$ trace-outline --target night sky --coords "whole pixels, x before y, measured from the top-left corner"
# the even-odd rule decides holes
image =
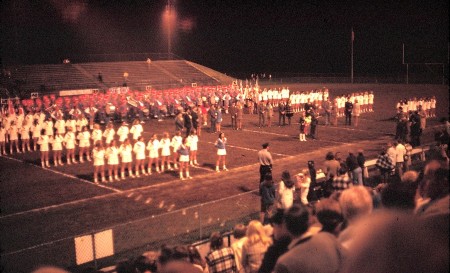
[[[406,62],[448,62],[449,21],[448,10],[448,0],[424,1],[299,1],[259,1],[173,0],[177,15],[172,52],[187,59],[227,73],[248,72],[348,73],[350,69],[350,44],[352,26],[355,34],[354,47],[354,65],[355,75],[400,73],[404,68],[402,64],[402,43],[406,44]],[[64,57],[89,54],[148,52],[167,52],[167,39],[162,27],[162,16],[167,0],[115,0],[92,1],[72,0],[2,0],[2,45],[1,51],[3,64],[57,63]]]

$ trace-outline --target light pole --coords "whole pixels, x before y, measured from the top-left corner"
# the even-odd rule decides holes
[[[163,17],[164,25],[166,29],[167,27],[167,48],[168,58],[171,59],[172,49],[172,39],[173,33],[172,29],[174,26],[174,20],[176,17],[174,6],[172,0],[168,0],[165,9]]]

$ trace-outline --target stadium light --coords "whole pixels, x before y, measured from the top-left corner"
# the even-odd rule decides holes
[[[176,17],[177,17],[175,8],[172,0],[168,0],[165,9],[163,13],[163,27],[167,32],[167,52],[170,60],[171,56],[170,58],[172,51],[172,41],[174,30],[176,23]]]

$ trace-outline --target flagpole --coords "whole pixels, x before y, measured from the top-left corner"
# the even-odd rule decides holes
[[[353,27],[351,30],[351,82],[353,85],[354,80],[353,63],[354,59],[353,54],[353,46],[354,36]]]

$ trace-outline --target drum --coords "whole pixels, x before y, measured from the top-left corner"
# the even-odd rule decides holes
[[[142,111],[145,116],[149,116],[150,113],[149,109],[145,108],[143,109],[142,110]]]
[[[105,111],[108,116],[110,116],[114,114],[116,110],[116,107],[113,105],[111,104],[109,104],[105,106]]]

